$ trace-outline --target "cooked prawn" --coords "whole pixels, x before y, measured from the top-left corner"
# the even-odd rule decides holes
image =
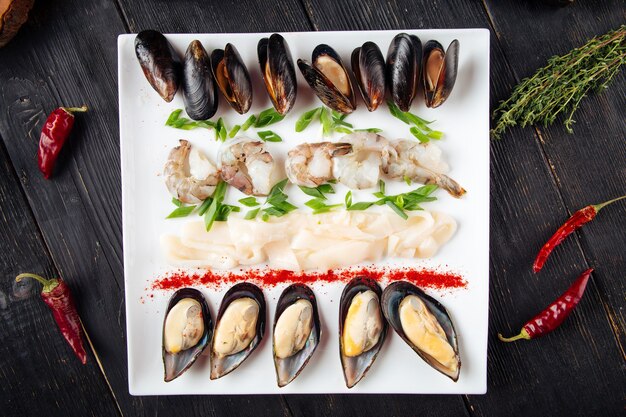
[[[265,143],[244,137],[239,137],[221,148],[218,156],[222,179],[226,182],[248,195],[264,196],[269,193],[275,181],[275,162],[272,156],[267,149]]]
[[[318,142],[320,143],[304,143],[297,146],[289,151],[285,164],[285,170],[288,178],[293,184],[304,186],[315,187],[333,179],[333,159],[341,155],[349,154],[352,150],[352,146],[348,143]]]
[[[164,168],[165,183],[170,193],[181,202],[194,204],[203,201],[213,193],[219,180],[219,175],[214,165],[199,151],[195,148],[192,148],[189,142],[185,140],[180,140],[180,145],[171,150]]]
[[[458,198],[467,192],[456,181],[446,175],[449,169],[442,157],[442,151],[438,146],[430,142],[426,143],[420,143],[410,140],[400,139],[391,143],[396,152],[390,158],[387,164],[383,168],[384,172],[391,178],[396,179],[403,179],[407,178],[413,181],[425,184],[434,184],[444,189],[453,196]]]
[[[395,156],[395,150],[387,139],[374,133],[364,132],[358,132],[344,136],[340,141],[352,144],[353,152],[342,156],[333,157],[333,176],[341,183],[352,189],[362,189],[374,187],[378,182],[380,177],[381,169],[388,164],[390,157]]]

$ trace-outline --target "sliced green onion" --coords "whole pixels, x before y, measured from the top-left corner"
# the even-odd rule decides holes
[[[186,217],[193,212],[196,207],[196,205],[193,205],[189,206],[184,206],[178,207],[171,212],[165,219]]]
[[[269,142],[282,142],[282,138],[277,134],[275,132],[271,131],[267,130],[269,131],[257,131],[258,136],[264,141]]]
[[[251,115],[244,123],[241,127],[242,130],[245,131],[249,128],[255,123],[257,119],[255,115]]]
[[[250,196],[250,197],[243,198],[239,200],[238,201],[242,204],[248,207],[255,207],[259,205],[259,204],[255,197]]]
[[[247,212],[244,218],[244,219],[249,220],[255,219],[257,215],[260,210],[260,208],[256,208]]]
[[[297,120],[295,127],[295,132],[301,132],[307,128],[311,122],[313,120],[317,118],[322,110],[322,107],[319,107],[306,112]]]

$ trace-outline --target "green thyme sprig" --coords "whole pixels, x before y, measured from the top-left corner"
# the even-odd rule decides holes
[[[618,72],[621,66],[626,63],[626,24],[602,36],[594,38],[582,46],[562,56],[554,56],[548,60],[547,65],[537,70],[534,75],[523,80],[514,89],[510,98],[500,104],[493,112],[494,127],[491,131],[492,138],[499,138],[508,127],[519,125],[523,127],[530,125],[551,125],[561,113],[565,114],[564,124],[567,131],[573,133],[572,126],[575,122],[573,116],[579,106],[582,99],[591,91],[600,91],[605,89]]]

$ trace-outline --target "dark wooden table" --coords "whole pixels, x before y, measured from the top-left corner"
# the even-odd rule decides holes
[[[507,97],[512,87],[555,54],[560,54],[624,23],[626,15],[624,0],[580,1],[564,9],[546,6],[536,0],[430,1],[388,0],[351,1],[313,0],[191,2],[187,1],[67,0],[59,2],[39,1],[16,38],[0,52],[0,356],[0,416],[46,415],[75,416],[213,415],[271,416],[336,415],[452,416],[531,415],[598,416],[623,415],[626,404],[625,318],[626,270],[626,205],[613,206],[561,246],[538,277],[529,268],[539,246],[575,209],[626,193],[626,85],[623,71],[607,92],[586,98],[576,116],[575,134],[569,136],[562,127],[514,129],[491,145],[491,265],[488,394],[483,396],[317,395],[190,397],[133,397],[128,394],[125,333],[117,85],[116,35],[151,28],[166,32],[242,32],[479,27],[491,29],[491,105]],[[62,276],[72,285],[92,345],[87,366],[81,366],[57,332],[51,315],[37,295],[38,287],[14,287],[13,277],[22,270]],[[586,267],[596,268],[583,301],[562,328],[542,340],[506,345],[497,340],[496,331],[512,333],[563,290]],[[53,181],[45,181],[36,167],[38,134],[48,112],[60,104],[85,104],[92,110],[81,119],[60,160],[60,168]]]

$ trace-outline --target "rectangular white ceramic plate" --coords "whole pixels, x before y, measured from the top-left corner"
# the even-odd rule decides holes
[[[451,168],[450,174],[469,191],[461,200],[454,199],[441,190],[437,192],[438,200],[426,208],[445,211],[458,221],[458,232],[432,260],[386,260],[391,264],[438,267],[462,273],[468,283],[467,289],[452,291],[427,291],[448,307],[458,333],[462,363],[460,378],[456,383],[429,367],[391,330],[377,360],[365,378],[352,390],[345,387],[338,354],[338,302],[343,285],[312,286],[318,298],[322,324],[322,341],[309,364],[295,381],[281,390],[276,385],[269,331],[259,348],[234,372],[216,381],[210,381],[208,356],[201,357],[191,369],[173,382],[164,383],[161,353],[161,334],[163,315],[170,293],[156,292],[153,298],[147,297],[146,289],[155,277],[171,269],[160,251],[159,238],[163,232],[176,232],[187,219],[165,220],[165,216],[174,208],[160,174],[169,150],[181,138],[186,138],[209,154],[214,160],[218,146],[211,132],[203,129],[184,131],[163,126],[171,110],[183,107],[181,93],[170,103],[165,102],[149,87],[134,54],[134,35],[121,35],[118,40],[124,252],[128,353],[129,390],[132,395],[312,393],[456,393],[478,394],[486,392],[488,300],[489,198],[489,31],[484,29],[424,30],[406,31],[418,35],[423,43],[434,38],[446,46],[454,39],[460,40],[458,79],[449,100],[439,109],[426,109],[421,95],[414,100],[412,111],[429,120],[436,120],[432,127],[445,132],[445,138],[438,142]],[[255,47],[264,34],[175,34],[166,36],[182,57],[191,39],[199,39],[209,52],[230,42],[236,46],[249,69],[254,87],[253,114],[271,106],[260,75]],[[361,32],[305,32],[284,34],[294,58],[310,59],[313,48],[322,42],[332,45],[348,64],[352,50],[366,41],[376,42],[385,56],[389,43],[399,31],[365,31]],[[273,153],[284,156],[288,148],[305,141],[313,142],[322,140],[321,128],[314,124],[302,133],[294,133],[294,123],[304,111],[320,105],[298,70],[298,100],[285,120],[269,128],[284,138],[284,143],[269,145]],[[359,108],[346,119],[356,127],[380,127],[388,138],[409,137],[408,126],[390,116],[384,105],[375,112],[369,114],[359,96]],[[229,126],[243,122],[248,117],[237,114],[220,98],[219,113]],[[268,306],[268,323],[272,323],[276,301],[285,285],[264,290]],[[207,298],[214,317],[225,289],[218,291],[200,287]],[[302,205],[305,196],[291,185],[289,199]],[[393,192],[407,189],[407,185],[388,181],[388,189]],[[244,195],[231,188],[226,200],[234,203]],[[371,199],[370,191],[355,192],[355,201]],[[346,190],[338,185],[336,199],[342,201]]]

